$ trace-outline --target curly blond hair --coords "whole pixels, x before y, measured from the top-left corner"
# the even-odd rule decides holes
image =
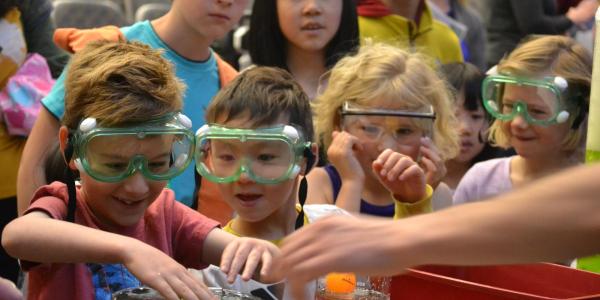
[[[457,122],[451,106],[451,95],[447,88],[445,83],[432,68],[428,59],[417,53],[411,53],[394,46],[380,43],[369,43],[359,49],[357,54],[341,59],[329,73],[328,85],[322,94],[316,98],[313,107],[316,138],[322,139],[324,149],[328,149],[332,139],[331,135],[333,130],[338,129],[340,121],[339,110],[345,101],[351,102],[364,107],[418,109],[431,105],[436,113],[432,135],[433,142],[440,151],[440,156],[445,160],[455,157],[459,149],[458,141]]]

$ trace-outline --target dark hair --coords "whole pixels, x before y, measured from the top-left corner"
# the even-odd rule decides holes
[[[459,62],[455,63],[450,63],[441,65],[441,70],[447,81],[457,94],[461,89],[464,89],[465,100],[463,106],[466,109],[470,111],[474,111],[481,107],[482,108],[481,86],[485,76],[480,71],[475,65],[465,62]],[[490,115],[486,112],[486,119],[490,119]]]
[[[314,133],[310,101],[299,84],[295,81],[290,73],[280,68],[268,67],[253,67],[241,73],[229,84],[216,95],[207,108],[205,116],[207,123],[215,123],[219,116],[226,116],[225,122],[249,112],[249,122],[253,125],[258,126],[272,124],[283,114],[289,115],[289,123],[299,127],[307,140],[312,141]]]
[[[0,2],[0,18],[3,18],[11,9],[15,7],[19,7],[21,1],[17,0],[3,0],[1,1]]]
[[[469,111],[475,111],[479,108],[483,109],[484,115],[487,121],[491,123],[492,119],[491,115],[483,108],[482,102],[481,89],[482,83],[485,77],[475,65],[467,62],[459,62],[457,63],[450,63],[441,65],[441,70],[446,80],[455,93],[459,92],[461,88],[464,89],[464,100],[463,107]],[[506,157],[515,155],[515,151],[511,148],[507,149],[492,146],[489,142],[485,141],[483,149],[471,160],[470,164],[473,165],[478,162],[500,157]],[[480,142],[486,138],[480,136]]]
[[[253,63],[257,65],[278,67],[289,71],[286,61],[286,39],[281,30],[278,19],[276,0],[256,0],[253,5],[249,33],[249,52]],[[338,60],[357,49],[359,45],[358,18],[357,17],[355,0],[339,0],[343,1],[341,17],[339,27],[336,33],[326,47],[325,62],[326,67],[329,68],[336,64]]]
[[[47,154],[45,161],[45,173],[46,183],[51,183],[55,181],[59,181],[65,183],[69,180],[67,175],[68,167],[62,152],[60,149],[58,139],[50,148]],[[72,172],[78,172],[77,170]]]

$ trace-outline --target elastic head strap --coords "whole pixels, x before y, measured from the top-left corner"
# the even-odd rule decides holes
[[[75,178],[74,172],[70,169],[68,165],[73,155],[74,149],[72,142],[72,135],[70,132],[68,138],[67,146],[65,150],[65,161],[67,165],[66,171],[67,183],[66,181],[68,192],[68,201],[67,222],[75,222],[76,201],[76,197]]]
[[[300,212],[299,212],[295,222],[295,228],[296,230],[300,228],[304,225],[304,218],[305,216],[303,208],[305,204],[307,195],[307,183],[306,176],[312,167],[315,161],[315,156],[312,152],[310,147],[306,147],[303,154],[307,159],[306,170],[300,182],[298,195],[300,206]]]

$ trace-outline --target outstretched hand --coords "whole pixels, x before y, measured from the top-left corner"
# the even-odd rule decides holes
[[[240,237],[229,243],[223,252],[220,267],[223,272],[227,274],[228,280],[232,284],[235,280],[237,274],[241,273],[241,278],[246,281],[250,280],[256,272],[260,265],[260,272],[257,280],[267,283],[281,281],[273,273],[273,268],[272,266],[274,257],[280,253],[278,248],[270,242],[254,238]]]
[[[161,251],[151,246],[140,241],[134,240],[124,253],[125,257],[123,262],[129,271],[144,284],[156,290],[164,297],[169,300],[190,299],[217,299],[201,281],[188,272],[186,268]]]
[[[305,226],[284,239],[281,249],[281,255],[276,259],[275,268],[279,274],[287,278],[291,291],[293,299],[307,299],[304,294],[305,290],[305,284],[319,277],[331,272],[352,272],[365,275],[392,275],[400,273],[408,265],[398,260],[402,260],[404,256],[398,253],[395,247],[403,240],[397,231],[398,226],[390,226],[390,222],[400,222],[381,219],[345,216],[333,216],[321,219]],[[374,238],[379,237],[391,237],[382,239]]]

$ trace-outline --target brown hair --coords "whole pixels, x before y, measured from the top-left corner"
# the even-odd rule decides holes
[[[218,117],[226,116],[225,122],[249,113],[249,121],[251,125],[256,126],[272,124],[283,114],[289,115],[289,124],[295,125],[301,129],[306,139],[312,142],[314,132],[310,102],[300,85],[295,81],[290,73],[282,69],[273,67],[254,67],[241,73],[228,85],[218,93],[208,106],[205,114],[207,123],[215,123]]]
[[[73,56],[65,80],[65,111],[62,124],[74,130],[82,120],[88,117],[96,118],[101,126],[112,127],[138,123],[170,113],[181,110],[184,85],[176,78],[172,64],[161,56],[161,52],[139,42],[114,42],[101,41],[88,44],[84,49]]]

